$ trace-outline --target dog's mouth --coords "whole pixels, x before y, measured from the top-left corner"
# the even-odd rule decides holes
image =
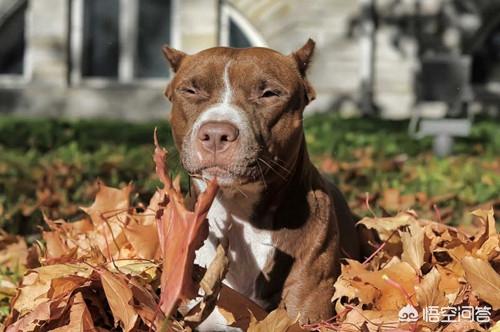
[[[206,178],[210,179],[215,177],[219,179],[231,178],[235,178],[240,177],[224,167],[219,166],[215,165],[217,166],[211,166],[201,169],[201,175]]]
[[[192,175],[200,177],[204,179],[209,180],[216,178],[219,185],[223,187],[231,187],[243,185],[252,182],[256,180],[253,170],[253,167],[249,167],[244,170],[246,171],[237,171],[229,168],[229,167],[215,164],[201,167],[193,172]]]

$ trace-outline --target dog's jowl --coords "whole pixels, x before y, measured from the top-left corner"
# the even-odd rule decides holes
[[[310,39],[303,47],[288,56],[264,47],[239,49],[216,47],[191,55],[165,46],[164,52],[175,74],[165,92],[172,105],[171,121],[175,142],[180,154],[183,166],[194,179],[194,192],[203,191],[204,181],[199,179],[216,177],[221,189],[209,213],[210,236],[197,253],[196,262],[205,267],[214,256],[217,243],[222,239],[229,242],[230,265],[225,283],[267,309],[283,306],[293,318],[299,313],[302,322],[325,319],[334,315],[331,299],[334,282],[340,271],[341,256],[359,257],[358,240],[351,214],[343,197],[335,186],[322,177],[309,160],[303,130],[303,110],[315,97],[315,92],[305,76],[314,50],[314,42]]]

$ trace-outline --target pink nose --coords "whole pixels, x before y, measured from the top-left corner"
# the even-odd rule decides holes
[[[218,152],[222,152],[234,143],[237,139],[239,135],[238,129],[233,125],[227,122],[207,122],[200,127],[198,131],[197,137],[204,149],[212,153]]]

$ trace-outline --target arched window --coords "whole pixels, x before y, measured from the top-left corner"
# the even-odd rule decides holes
[[[228,46],[241,48],[255,46],[266,47],[267,45],[264,39],[257,29],[253,26],[245,16],[226,0],[219,0],[219,45],[224,46]]]

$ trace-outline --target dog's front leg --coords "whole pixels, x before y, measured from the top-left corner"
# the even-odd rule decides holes
[[[334,284],[340,272],[339,245],[337,228],[333,225],[330,229],[330,234],[325,233],[321,236],[316,237],[314,243],[304,246],[311,248],[307,253],[303,253],[307,258],[303,259],[300,264],[294,265],[285,282],[282,295],[282,300],[280,306],[284,307],[292,318],[299,316],[299,322],[304,323],[315,322],[331,318],[335,314],[334,310],[334,306],[331,301],[334,291]]]

